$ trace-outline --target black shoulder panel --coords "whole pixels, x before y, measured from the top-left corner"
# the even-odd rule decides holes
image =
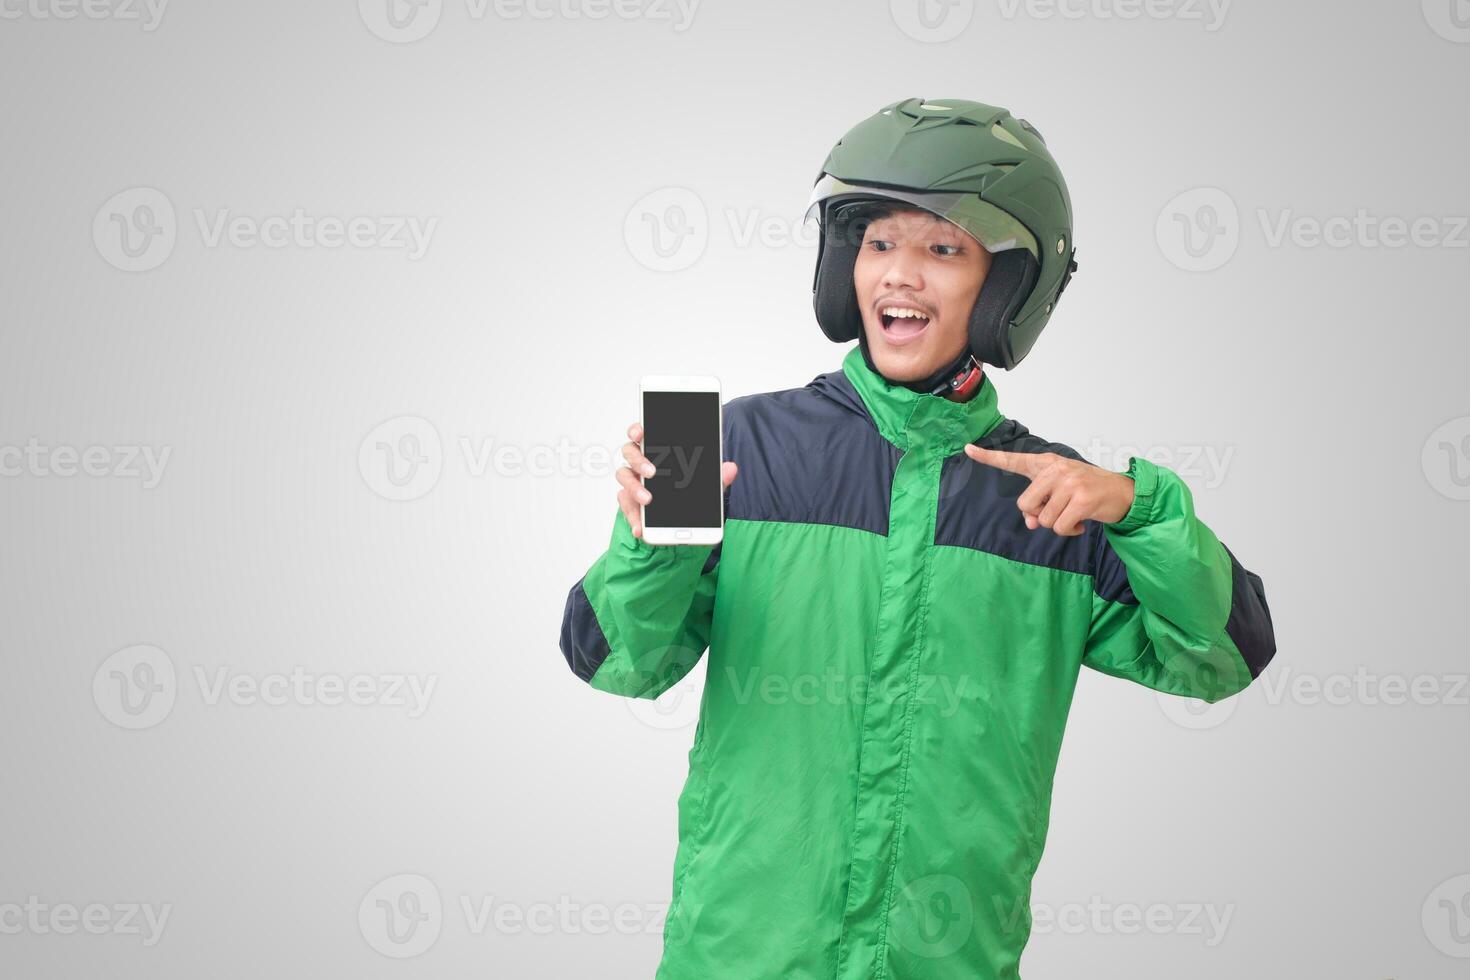
[[[1029,530],[1015,502],[1031,483],[1026,477],[981,464],[962,453],[946,458],[942,467],[935,537],[935,544],[962,547],[994,554],[1020,562],[1091,575],[1094,551],[1102,531],[1094,524],[1083,534],[1067,538],[1043,529]],[[1021,423],[1007,418],[976,445],[1012,452],[1042,453],[1051,452],[1077,459],[1083,459],[1072,447],[1050,442],[1031,434]]]
[[[836,525],[887,535],[892,478],[901,452],[880,435],[848,378],[839,371],[820,376],[805,387],[733,398],[724,408],[724,455],[738,464],[739,472],[727,495],[727,517],[734,519]]]

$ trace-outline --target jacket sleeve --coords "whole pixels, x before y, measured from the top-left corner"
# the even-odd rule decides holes
[[[718,546],[651,545],[633,536],[625,515],[618,511],[609,546],[567,596],[559,645],[572,672],[595,688],[627,697],[655,698],[681,680],[696,663],[708,644],[718,571]]]
[[[1245,569],[1208,527],[1195,516],[1191,492],[1177,473],[1143,458],[1132,457],[1128,473],[1135,481],[1135,499],[1123,520],[1103,526],[1095,547],[1091,623],[1082,663],[1101,672],[1130,680],[1155,690],[1214,703],[1243,690],[1262,672],[1275,653],[1274,635],[1261,577]]]

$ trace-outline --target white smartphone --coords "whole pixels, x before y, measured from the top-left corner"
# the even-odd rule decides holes
[[[644,454],[657,470],[653,477],[643,477],[643,485],[651,495],[651,501],[642,506],[643,540],[654,545],[714,545],[722,541],[724,489],[720,474],[723,455],[721,393],[719,379],[709,376],[645,376],[640,380]]]

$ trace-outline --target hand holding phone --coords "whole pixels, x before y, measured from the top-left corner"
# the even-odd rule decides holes
[[[720,394],[717,379],[705,377],[647,377],[641,387],[644,421],[630,425],[627,431],[630,441],[621,448],[627,465],[617,470],[619,505],[634,535],[652,544],[716,544],[722,540],[724,489],[732,484],[739,470],[734,462],[722,461]]]

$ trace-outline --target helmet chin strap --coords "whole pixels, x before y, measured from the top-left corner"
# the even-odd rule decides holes
[[[914,391],[948,397],[961,401],[967,400],[979,387],[983,379],[983,369],[967,347],[954,361],[922,380],[907,382],[888,380],[892,383]],[[875,373],[886,378],[874,363],[868,346],[866,329],[860,329],[859,334],[860,349],[866,364]]]

